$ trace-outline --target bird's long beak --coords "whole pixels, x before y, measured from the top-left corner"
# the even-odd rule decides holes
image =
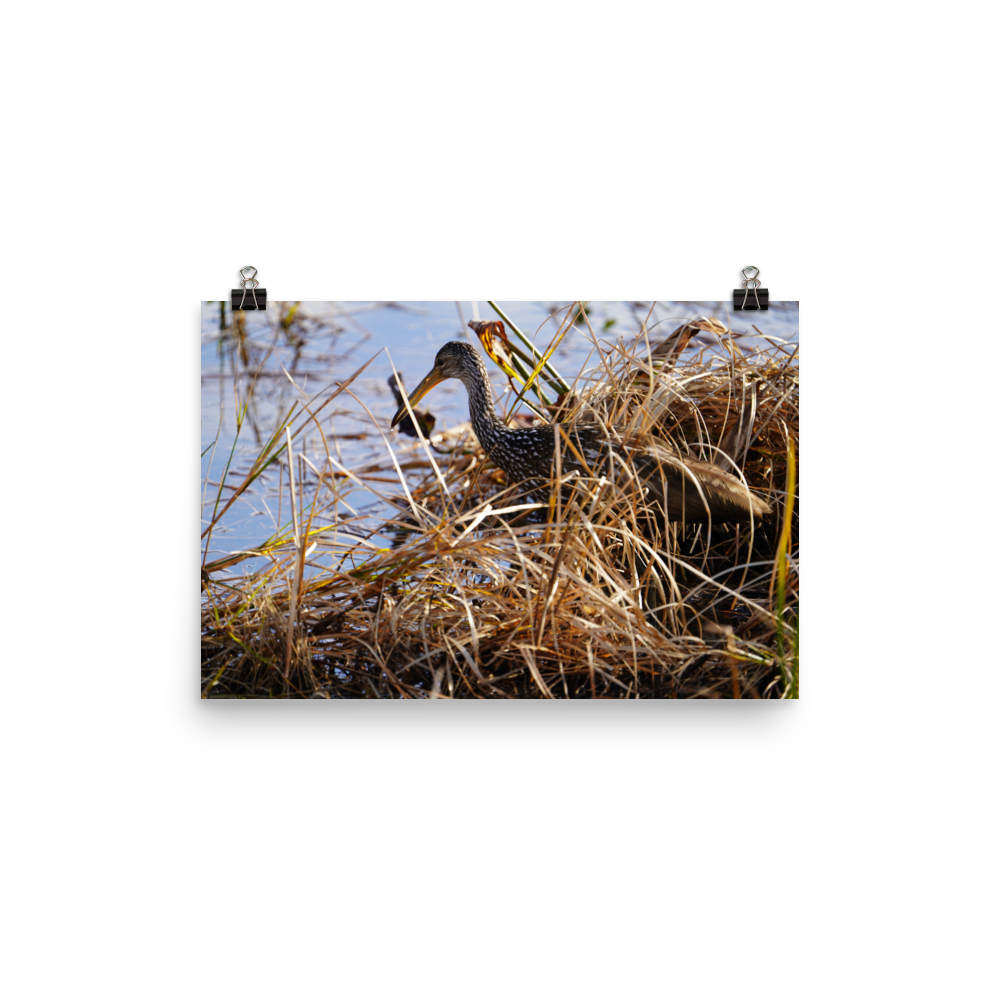
[[[409,402],[411,409],[435,386],[446,379],[446,376],[440,375],[435,367],[427,374],[409,395]],[[407,414],[407,406],[405,400],[392,419],[390,427],[395,427],[400,420]]]

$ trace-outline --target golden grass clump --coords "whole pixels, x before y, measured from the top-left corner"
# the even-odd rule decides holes
[[[739,338],[713,320],[727,356],[708,364],[704,352],[684,362],[643,342],[605,354],[597,377],[577,383],[558,415],[565,426],[580,418],[604,422],[623,467],[615,481],[561,477],[557,467],[548,493],[529,495],[507,484],[478,447],[468,425],[389,451],[386,463],[364,470],[344,470],[332,459],[324,470],[294,450],[294,438],[351,379],[317,407],[308,401],[267,443],[254,469],[283,460],[292,497],[293,529],[261,549],[270,565],[256,573],[227,578],[223,574],[240,556],[203,566],[203,695],[207,697],[443,698],[785,698],[798,696],[798,516],[796,476],[799,370],[793,344],[741,352]],[[638,450],[659,439],[679,454],[713,462],[744,481],[773,508],[761,523],[662,525],[630,483]],[[352,483],[379,488],[394,473],[400,489],[379,494],[395,512],[374,534],[358,532],[344,493]]]

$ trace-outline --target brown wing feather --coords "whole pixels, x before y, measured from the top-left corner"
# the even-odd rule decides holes
[[[646,453],[635,461],[636,469],[649,489],[651,498],[657,500],[665,511],[669,520],[702,521],[712,520],[717,522],[747,520],[771,513],[771,507],[750,491],[740,480],[710,463],[688,458],[682,459],[662,447],[653,446],[642,449]]]

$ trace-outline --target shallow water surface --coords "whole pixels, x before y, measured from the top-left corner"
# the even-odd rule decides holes
[[[396,495],[402,491],[392,467],[381,472],[392,448],[402,464],[418,445],[387,427],[397,407],[387,384],[393,363],[411,390],[431,368],[437,349],[451,339],[479,343],[466,325],[471,318],[498,319],[488,303],[436,302],[382,303],[272,303],[264,314],[243,313],[242,331],[226,303],[224,316],[219,302],[202,302],[202,529],[207,529],[217,508],[221,509],[292,405],[303,400],[318,409],[336,387],[369,361],[368,366],[292,444],[322,474],[332,469],[328,456],[353,473],[368,467],[372,489]],[[655,343],[695,316],[710,316],[749,336],[738,341],[743,352],[767,345],[753,331],[798,344],[798,302],[775,302],[767,312],[733,313],[729,302],[600,302],[587,304],[589,325],[603,350],[634,343],[640,334]],[[291,531],[288,466],[283,454],[238,498],[211,531],[204,563],[261,545],[277,533]],[[499,308],[544,351],[574,303],[498,302]],[[597,348],[586,324],[574,325],[553,354],[552,363],[568,382],[598,365]],[[468,420],[467,398],[462,384],[451,379],[435,388],[419,405],[436,415],[435,433]],[[376,493],[359,486],[340,490],[345,506],[366,519],[352,524],[348,532],[357,535],[364,524],[373,532],[390,508]],[[487,360],[497,397],[504,403],[509,397],[506,376]],[[704,351],[709,360],[718,342],[708,334],[697,337],[685,355]],[[237,575],[259,569],[266,559],[255,556],[229,568],[226,574]],[[296,477],[303,471],[309,495],[318,478],[307,464],[299,461]],[[245,417],[237,434],[237,409],[245,407]]]

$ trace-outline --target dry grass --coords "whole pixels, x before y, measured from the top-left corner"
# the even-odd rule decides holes
[[[722,327],[727,364],[709,369],[700,355],[675,368],[668,350],[653,354],[645,343],[604,356],[599,379],[577,385],[564,421],[601,419],[621,441],[627,467],[614,483],[577,479],[553,490],[546,506],[510,487],[477,447],[468,426],[389,451],[383,467],[367,470],[366,487],[378,489],[396,512],[373,537],[351,533],[357,522],[343,496],[347,481],[359,474],[330,463],[318,469],[295,449],[295,437],[336,394],[350,391],[349,383],[294,413],[266,445],[254,469],[284,461],[294,517],[289,531],[266,548],[271,564],[256,574],[227,578],[224,571],[242,557],[221,560],[203,569],[203,693],[205,697],[460,698],[798,697],[798,503],[786,501],[798,446],[798,364],[787,343],[747,354]],[[740,475],[774,510],[759,525],[658,525],[628,481],[628,451],[653,435],[667,439],[678,452],[715,462]]]

